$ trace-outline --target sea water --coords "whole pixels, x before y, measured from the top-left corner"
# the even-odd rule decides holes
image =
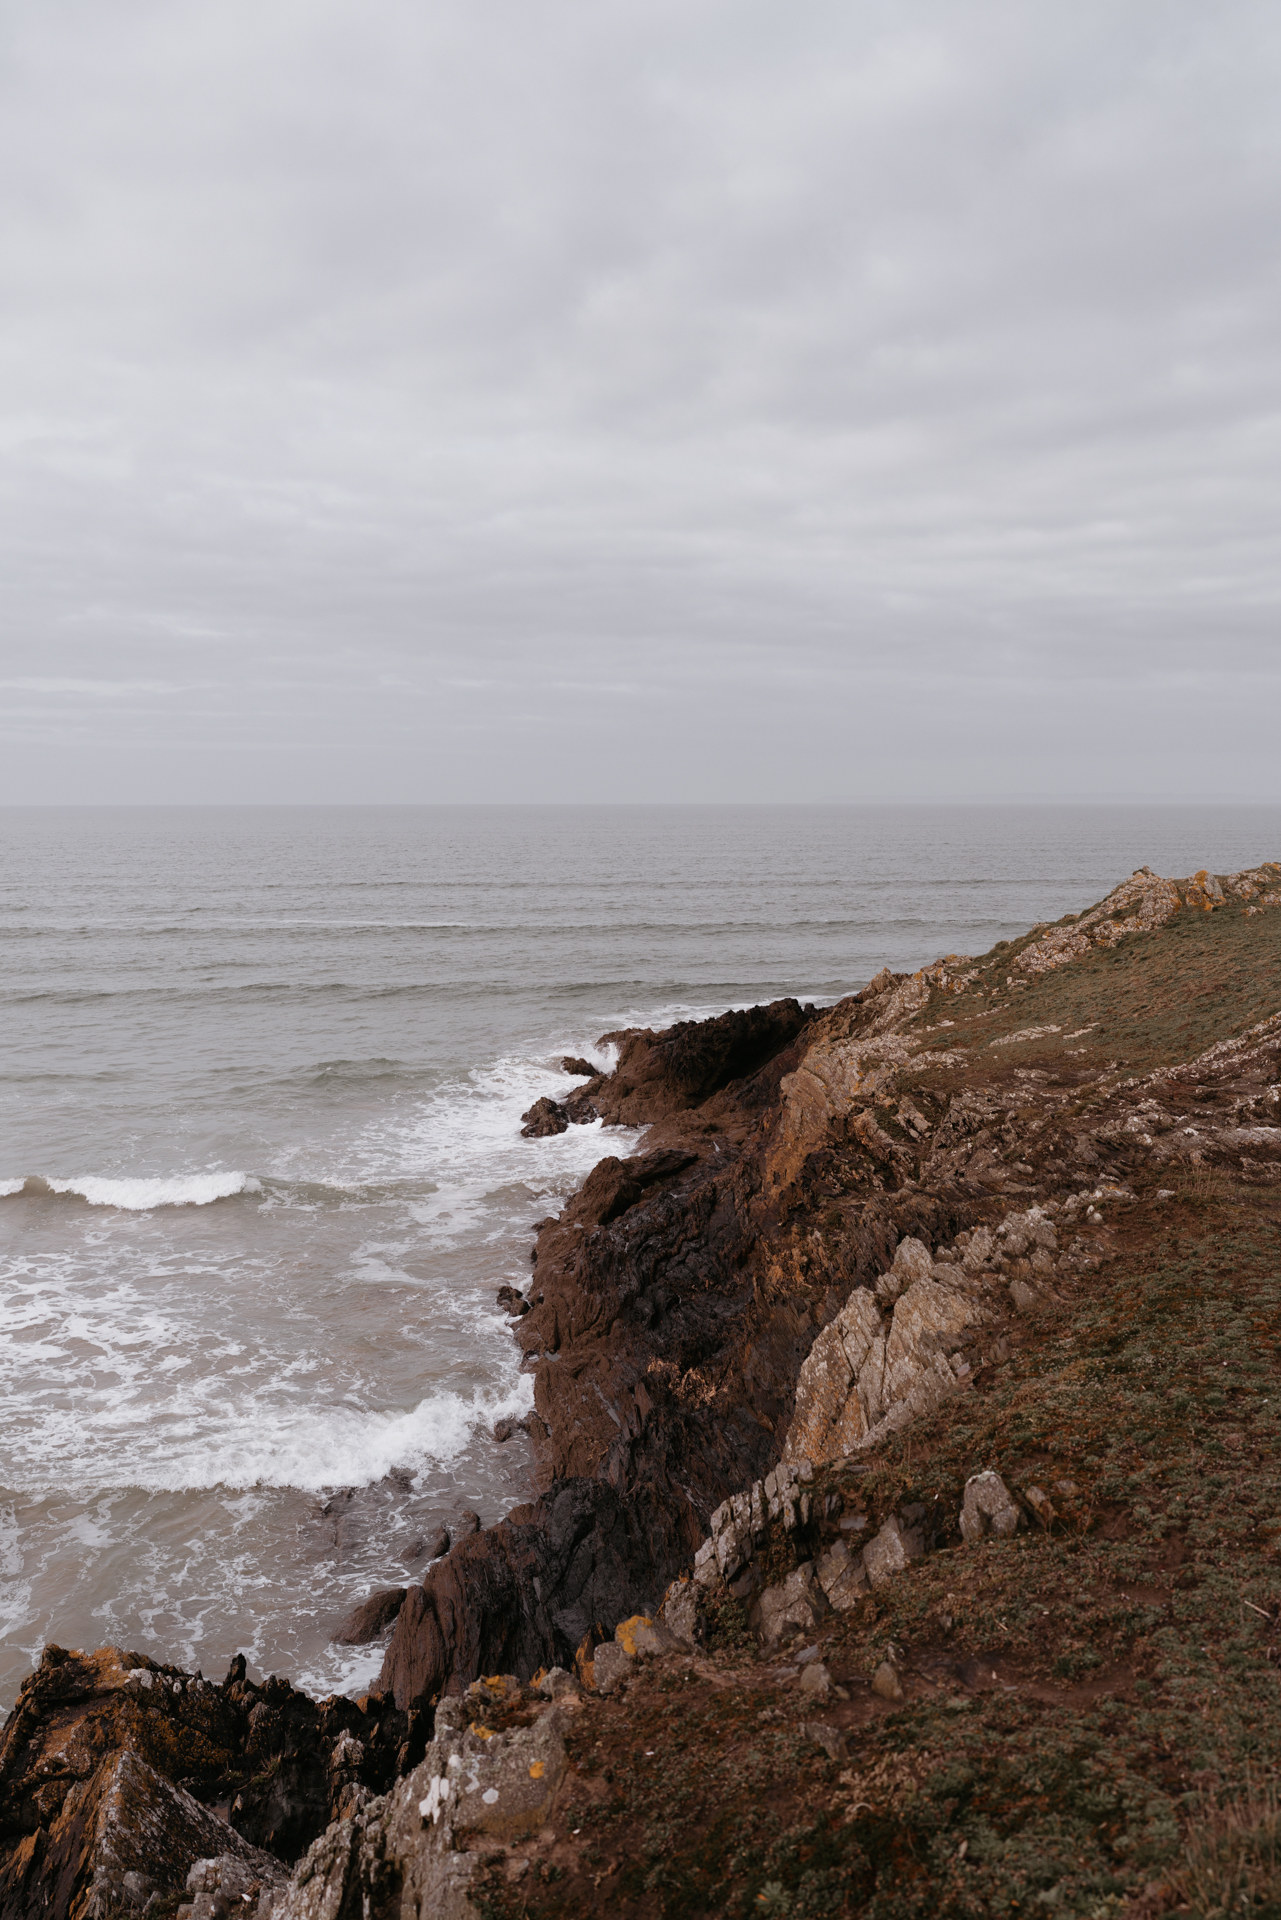
[[[589,1126],[546,1140],[521,1139],[520,1115],[538,1095],[567,1093],[566,1053],[610,1064],[601,1035],[788,995],[824,1003],[856,988],[884,965],[907,970],[1089,904],[1142,862],[1163,871],[1228,870],[1281,854],[1281,809],[618,807],[540,808],[6,810],[0,820],[0,1706],[7,1707],[42,1645],[124,1644],[219,1676],[235,1651],[319,1693],[367,1685],[382,1651],[334,1646],[333,1627],[371,1587],[422,1577],[424,1539],[468,1508],[490,1525],[530,1493],[531,1454],[523,1433],[499,1446],[493,1424],[533,1402],[496,1288],[528,1279],[531,1233],[605,1153],[631,1151],[638,1136]]]

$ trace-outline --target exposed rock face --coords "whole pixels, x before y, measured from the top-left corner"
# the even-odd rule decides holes
[[[1022,973],[1035,974],[1063,966],[1086,955],[1092,948],[1110,950],[1129,934],[1156,930],[1168,924],[1183,908],[1210,913],[1231,897],[1248,903],[1246,912],[1281,904],[1281,863],[1266,863],[1258,868],[1219,878],[1204,870],[1185,881],[1165,879],[1143,866],[1096,907],[1076,918],[1073,926],[1052,929],[1024,949],[1015,963]]]
[[[541,1097],[522,1116],[521,1134],[525,1137],[544,1137],[558,1135],[567,1131],[570,1124],[570,1116],[564,1107],[549,1097]]]
[[[796,1406],[783,1457],[817,1462],[869,1446],[957,1387],[972,1371],[956,1342],[986,1317],[983,1298],[961,1269],[949,1266],[932,1267],[927,1248],[911,1237],[901,1244],[893,1265],[872,1290],[857,1289],[830,1327],[820,1334],[801,1368],[796,1390]],[[889,1317],[882,1316],[875,1296],[895,1300]]]
[[[635,1612],[637,1599],[659,1601],[671,1571],[690,1550],[683,1535],[674,1538],[659,1526],[647,1531],[643,1513],[600,1481],[582,1480],[558,1484],[532,1506],[517,1510],[505,1525],[464,1539],[430,1569],[421,1587],[411,1588],[390,1642],[379,1683],[402,1709],[428,1702],[447,1692],[456,1692],[482,1672],[522,1672],[572,1663],[575,1648],[598,1619],[613,1624]]]
[[[0,1869],[0,1913],[5,1916],[70,1915],[72,1920],[104,1920],[130,1908],[140,1912],[150,1896],[183,1886],[194,1863],[215,1850],[235,1860],[242,1871],[246,1891],[282,1885],[287,1875],[280,1862],[248,1845],[211,1811],[127,1749],[109,1756],[88,1778],[71,1787],[50,1823],[25,1836]]]
[[[1186,1155],[1193,1141],[1171,1119],[1207,1065],[1165,1064],[1143,1085],[1099,1084],[1090,1019],[1018,999],[1072,973],[1068,964],[1029,974],[1024,959],[1083,927],[1090,953],[1113,952],[1111,927],[1176,925],[1264,908],[1274,872],[1172,886],[1140,873],[1091,914],[975,961],[951,956],[909,977],[887,972],[822,1015],[789,1001],[667,1031],[603,1036],[618,1049],[618,1068],[570,1096],[611,1125],[648,1125],[643,1153],[604,1159],[560,1215],[539,1230],[528,1311],[515,1331],[534,1379],[542,1499],[432,1571],[421,1598],[405,1604],[382,1677],[402,1704],[462,1683],[484,1668],[565,1664],[589,1624],[609,1628],[639,1605],[650,1611],[693,1556],[727,1494],[762,1483],[771,1467],[863,1453],[947,1393],[967,1390],[1001,1364],[1012,1323],[1053,1303],[1055,1277],[1090,1262],[1092,1221],[1078,1183],[1120,1180],[1140,1156]],[[1281,1171],[1281,1101],[1269,1105],[1279,1024],[1224,1044],[1212,1071],[1242,1085],[1236,1104],[1213,1115],[1222,1149]],[[580,1517],[572,1547],[550,1547],[550,1516],[565,1497]],[[1209,1151],[1209,1115],[1199,1106],[1197,1134]]]
[[[467,1892],[481,1862],[538,1829],[545,1822],[566,1769],[562,1706],[554,1704],[518,1716],[524,1722],[496,1731],[483,1723],[490,1703],[473,1692],[469,1699],[453,1701],[437,1715],[437,1731],[421,1764],[388,1795],[331,1827],[309,1850],[284,1897],[271,1908],[273,1920],[337,1920],[349,1914],[368,1916],[368,1920],[400,1920],[404,1914],[431,1915],[433,1920],[475,1920],[476,1910]],[[513,1684],[501,1706],[520,1702],[520,1688]]]
[[[262,1854],[289,1862],[333,1819],[351,1789],[381,1790],[414,1755],[410,1722],[388,1702],[371,1702],[370,1712],[337,1697],[318,1705],[280,1679],[253,1687],[238,1659],[222,1686],[112,1647],[86,1656],[47,1646],[40,1666],[24,1685],[0,1741],[0,1916],[46,1913],[54,1920],[98,1911],[92,1902],[142,1905],[151,1892],[177,1890],[196,1859],[227,1853],[269,1876]]]

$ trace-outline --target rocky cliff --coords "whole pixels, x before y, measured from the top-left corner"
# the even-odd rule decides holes
[[[656,1033],[620,1034],[617,1069],[530,1115],[538,1131],[596,1118],[628,1130],[557,1219],[541,1223],[513,1328],[534,1377],[539,1494],[500,1525],[459,1540],[403,1598],[372,1699],[327,1706],[248,1766],[266,1700],[249,1702],[203,1773],[181,1774],[118,1713],[104,1733],[82,1737],[98,1681],[56,1705],[57,1663],[21,1702],[0,1747],[0,1912],[76,1913],[135,1908],[179,1881],[180,1846],[155,1873],[107,1859],[94,1811],[119,1784],[102,1771],[126,1750],[185,1795],[221,1806],[247,1847],[286,1861],[314,1842],[284,1894],[260,1862],[251,1899],[292,1914],[435,1912],[593,1912],[608,1879],[612,1912],[985,1913],[1042,1893],[1059,1912],[1169,1912],[1194,1897],[1198,1860],[1230,1856],[1244,1886],[1267,1848],[1268,1791],[1247,1757],[1281,1723],[1272,1671],[1275,1429],[1271,1406],[1281,1149],[1281,866],[1171,882],[1142,869],[1098,906],[975,958],[949,957],[909,977],[889,974],[823,1012],[786,1001]],[[1255,1705],[1190,1734],[1178,1674],[1189,1631],[1215,1639],[1179,1569],[1236,1554],[1237,1662]],[[254,1864],[229,1846],[224,1864],[190,1866],[192,1912],[223,1911]],[[1253,1528],[1197,1529],[1211,1428],[1220,1508],[1236,1503]],[[1059,1786],[1033,1790],[1012,1758],[1052,1748]],[[1111,1774],[1087,1721],[1129,1716]],[[645,1767],[664,1756],[692,1797],[683,1816]],[[260,1811],[281,1772],[301,1782],[277,1823]],[[1101,1594],[1098,1681],[1079,1632]],[[191,1681],[167,1675],[164,1711],[190,1711]],[[772,1810],[759,1833],[732,1832],[761,1794]],[[1218,1280],[1192,1286],[1185,1264],[1203,1257]]]

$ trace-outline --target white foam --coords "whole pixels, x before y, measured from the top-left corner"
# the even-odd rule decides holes
[[[262,1185],[255,1177],[239,1171],[233,1171],[160,1178],[110,1178],[94,1176],[77,1176],[67,1180],[50,1179],[45,1183],[52,1193],[77,1195],[93,1206],[114,1208],[130,1212],[142,1212],[170,1206],[202,1206],[243,1193],[261,1193]]]
[[[340,1485],[372,1485],[399,1465],[447,1467],[464,1451],[479,1426],[491,1425],[496,1418],[527,1412],[533,1405],[533,1382],[524,1375],[505,1394],[479,1394],[469,1399],[449,1391],[428,1396],[409,1411],[365,1412],[345,1407],[263,1407],[209,1438],[171,1447],[167,1458],[149,1463],[130,1477],[132,1483],[155,1491],[211,1487],[291,1487],[311,1492]]]
[[[26,1182],[22,1179],[16,1180],[0,1180],[0,1198],[9,1197],[21,1193],[24,1189]]]

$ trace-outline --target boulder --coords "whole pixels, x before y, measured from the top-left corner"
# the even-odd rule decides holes
[[[837,1612],[848,1611],[868,1588],[868,1578],[864,1568],[862,1550],[852,1552],[845,1540],[838,1540],[820,1557],[816,1567],[816,1576],[829,1605]]]
[[[848,1758],[848,1737],[838,1728],[822,1722],[802,1722],[798,1729],[798,1735],[803,1740],[807,1740],[818,1746],[834,1761],[843,1762]]]
[[[617,1641],[608,1641],[595,1648],[592,1664],[594,1688],[601,1693],[611,1693],[627,1676],[634,1666],[634,1657],[624,1644]]]
[[[814,1577],[813,1563],[806,1562],[797,1568],[782,1582],[763,1591],[758,1597],[749,1617],[752,1625],[757,1628],[766,1647],[773,1650],[788,1633],[811,1633],[827,1609],[823,1594]]]
[[[562,1060],[562,1071],[569,1076],[591,1079],[598,1076],[599,1070],[584,1058],[576,1056],[565,1056]]]
[[[871,1681],[871,1690],[879,1697],[897,1704],[904,1699],[904,1691],[899,1674],[892,1663],[886,1659],[879,1665]]]
[[[868,1582],[874,1588],[884,1585],[897,1574],[905,1570],[912,1560],[922,1557],[924,1550],[923,1540],[918,1529],[903,1526],[897,1515],[891,1515],[873,1538],[867,1542],[862,1555],[863,1565]]]
[[[562,1105],[549,1097],[541,1097],[522,1116],[521,1135],[527,1138],[548,1137],[565,1133],[571,1124],[569,1115]]]
[[[989,1470],[970,1477],[966,1483],[959,1528],[967,1545],[975,1544],[990,1534],[1010,1536],[1024,1524],[1024,1514],[997,1473]]]

